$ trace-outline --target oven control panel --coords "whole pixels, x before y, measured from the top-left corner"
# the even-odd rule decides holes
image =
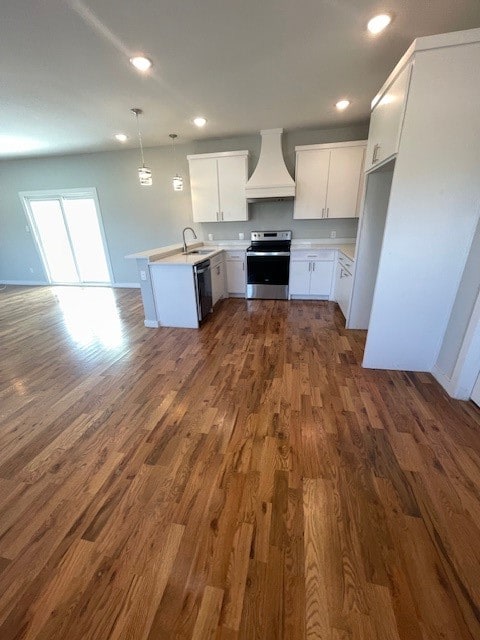
[[[251,241],[287,241],[291,240],[292,235],[292,231],[251,231]]]

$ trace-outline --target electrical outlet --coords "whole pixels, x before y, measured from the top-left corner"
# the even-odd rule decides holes
[[[30,233],[30,229],[29,225],[25,225],[25,229],[27,233]]]
[[[145,270],[141,270],[140,272],[140,276],[141,280],[146,281],[147,279],[146,271]]]
[[[245,236],[246,235],[242,232],[239,232],[238,236],[239,238],[239,240],[244,240]]]
[[[336,230],[332,230],[330,233],[330,237],[331,239],[335,239],[336,237]]]
[[[29,269],[30,273],[32,273],[33,275],[34,271],[34,270],[31,266]]]

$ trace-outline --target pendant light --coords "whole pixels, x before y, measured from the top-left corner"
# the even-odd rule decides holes
[[[151,169],[145,166],[143,150],[142,137],[140,129],[138,116],[143,114],[142,109],[136,108],[132,108],[131,111],[135,116],[136,119],[139,143],[141,154],[142,166],[138,168],[138,174],[140,185],[145,186],[151,186],[153,181],[152,180],[152,173]]]
[[[176,171],[172,181],[174,191],[183,191],[183,178],[179,175]],[[172,140],[172,148],[173,158],[174,170],[175,172],[176,164],[175,141],[178,136],[173,133],[168,135]]]

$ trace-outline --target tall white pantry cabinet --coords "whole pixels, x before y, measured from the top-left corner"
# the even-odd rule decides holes
[[[352,328],[369,328],[363,365],[370,368],[433,371],[441,348],[471,247],[480,212],[480,29],[418,38],[402,58],[374,101],[365,165],[367,172],[365,199],[356,256],[357,263],[348,326]]]

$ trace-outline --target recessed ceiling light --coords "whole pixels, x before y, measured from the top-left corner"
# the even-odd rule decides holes
[[[199,116],[200,117],[195,117],[193,121],[194,123],[197,127],[201,127],[205,126],[206,122],[207,122],[206,118]]]
[[[378,34],[382,31],[391,23],[392,19],[391,15],[385,14],[379,14],[370,20],[367,25],[368,30],[374,35]]]
[[[344,99],[339,101],[335,105],[338,110],[342,111],[344,110],[351,104],[349,100]]]
[[[131,58],[130,57],[130,62],[138,71],[145,72],[152,67],[152,61],[144,56],[136,56]]]
[[[128,136],[122,133],[119,133],[114,136],[116,140],[123,143],[127,141],[128,140]]]

